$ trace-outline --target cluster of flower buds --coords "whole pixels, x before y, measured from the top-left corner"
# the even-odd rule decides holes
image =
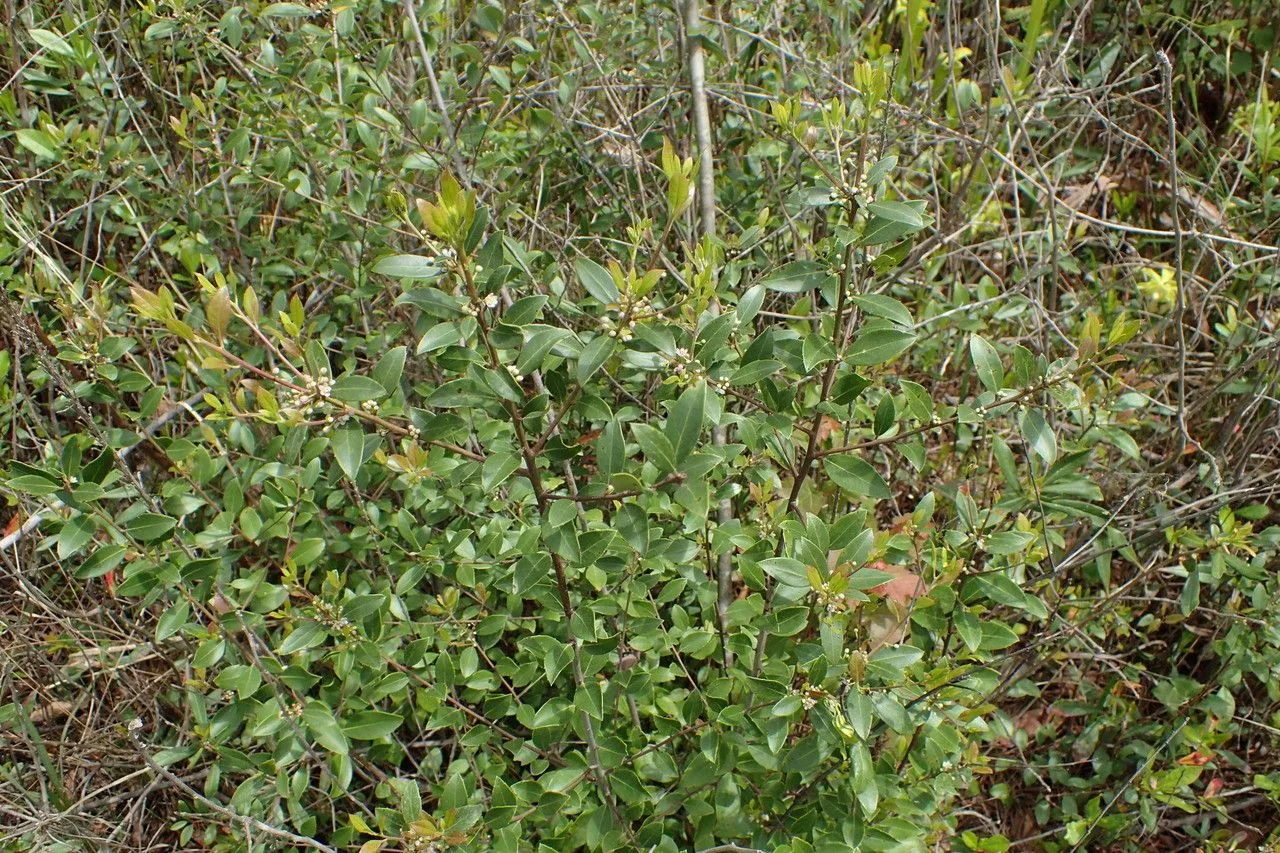
[[[820,697],[824,695],[823,691],[819,688],[807,682],[802,687],[793,689],[793,693],[800,698],[802,705],[806,711],[811,710],[818,704]]]
[[[315,605],[317,611],[316,620],[334,633],[344,633],[352,627],[350,621],[341,615],[337,607],[327,602],[317,601]]]
[[[277,367],[272,370],[274,375],[283,381],[289,381],[300,387],[290,388],[281,403],[281,409],[297,411],[305,417],[323,408],[333,389],[333,380],[327,368],[321,367],[316,376],[300,375],[292,379],[287,371]]]
[[[699,370],[699,365],[692,357],[690,353],[686,348],[680,347],[676,347],[674,356],[672,362],[673,373],[678,377],[682,377],[689,373],[695,373]]]
[[[620,341],[625,342],[632,340],[636,323],[634,319],[623,322],[623,321],[616,322],[606,315],[601,321],[602,328],[606,336],[616,338]]]
[[[618,315],[616,320],[609,316],[604,317],[601,321],[602,328],[607,336],[616,338],[624,343],[633,339],[637,321],[657,315],[650,300],[645,297],[633,298],[627,293],[621,303],[609,306],[610,312]]]
[[[827,615],[833,615],[848,610],[851,604],[847,596],[842,592],[836,592],[832,590],[830,580],[826,580],[815,590],[815,594],[820,604],[824,605]]]
[[[481,298],[464,303],[460,309],[462,313],[468,316],[477,316],[482,307],[492,310],[496,308],[501,300],[498,293],[490,293]]]

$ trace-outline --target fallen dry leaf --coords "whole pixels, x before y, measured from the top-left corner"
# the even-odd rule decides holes
[[[1184,766],[1193,766],[1198,767],[1203,766],[1214,757],[1212,753],[1198,750],[1177,760],[1178,764]]]
[[[869,567],[884,572],[895,575],[893,579],[870,589],[869,591],[901,605],[906,605],[925,594],[926,590],[924,582],[922,578],[901,566],[893,566],[880,562],[869,564]]]

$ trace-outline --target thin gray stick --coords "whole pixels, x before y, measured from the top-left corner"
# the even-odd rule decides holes
[[[1157,50],[1156,58],[1161,67],[1165,110],[1167,125],[1167,156],[1172,194],[1171,213],[1175,244],[1176,327],[1178,340],[1177,416],[1179,431],[1179,444],[1176,458],[1180,458],[1187,445],[1191,441],[1186,422],[1186,346],[1184,322],[1185,306],[1184,238],[1180,218],[1179,189],[1179,173],[1177,165],[1177,136],[1172,87],[1172,65],[1165,51]]]
[[[426,72],[433,101],[440,116],[449,144],[450,152],[458,180],[468,188],[471,184],[471,180],[460,152],[455,127],[449,114],[434,68],[416,13],[415,0],[404,0],[404,7],[413,32],[418,50]]]
[[[697,194],[699,205],[702,238],[713,242],[716,236],[716,207],[713,144],[706,85],[704,48],[697,37],[702,25],[701,0],[685,0],[685,23],[691,96],[695,138],[699,160]],[[723,659],[727,668],[733,664],[733,655],[728,644],[728,609],[732,600],[732,550],[719,555],[717,569],[717,615],[721,638]],[[717,523],[722,526],[733,520],[734,512],[731,499],[726,497],[718,502]],[[715,446],[724,446],[727,442],[728,427],[719,424],[711,431]],[[713,310],[719,311],[719,299],[713,299]]]

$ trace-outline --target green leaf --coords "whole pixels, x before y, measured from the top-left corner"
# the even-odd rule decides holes
[[[816,367],[836,359],[836,351],[831,342],[824,337],[816,334],[809,334],[804,338],[802,346],[802,361],[805,372],[813,371]]]
[[[1001,650],[1015,644],[1019,638],[1013,629],[1001,623],[989,621],[983,621],[982,626],[982,639],[980,645],[980,650],[991,651]]]
[[[332,752],[342,755],[348,754],[349,745],[332,711],[321,701],[312,701],[307,704],[302,713],[302,721],[320,745]]]
[[[74,57],[75,53],[73,47],[60,35],[47,29],[31,29],[28,34],[44,49],[52,53],[66,57]]]
[[[355,481],[364,460],[364,431],[357,425],[347,425],[333,432],[330,443],[335,457],[341,469],[351,481]]]
[[[672,446],[674,463],[678,465],[689,455],[696,446],[702,430],[708,390],[706,383],[700,381],[697,385],[686,390],[678,400],[666,424],[664,432]]]
[[[877,674],[888,680],[898,680],[902,678],[905,670],[923,658],[923,651],[913,646],[904,644],[884,646],[873,653],[868,660],[868,672]]]
[[[827,266],[816,261],[795,261],[787,264],[764,277],[759,283],[771,291],[786,293],[797,293],[817,289],[831,275]]]
[[[872,466],[863,460],[849,455],[832,455],[824,459],[824,469],[828,477],[840,487],[856,495],[877,500],[890,498],[890,492],[883,478]]]
[[[124,529],[128,534],[141,542],[148,543],[157,541],[168,536],[173,530],[176,525],[176,520],[168,516],[149,512],[140,514],[129,521]]]
[[[920,202],[914,203],[892,200],[882,200],[866,204],[866,209],[871,215],[916,228],[924,228],[926,220],[919,206]]]
[[[415,354],[422,355],[448,346],[460,344],[461,336],[458,323],[450,321],[438,323],[424,333],[415,350]]]
[[[924,202],[906,202],[885,200],[868,204],[867,211],[870,217],[864,230],[862,240],[862,245],[875,245],[893,242],[924,228],[928,221],[923,212]]]
[[[9,478],[4,482],[8,488],[38,497],[45,496],[57,492],[62,488],[59,483],[44,476],[28,474]]]
[[[869,735],[876,718],[874,706],[867,695],[855,689],[851,690],[845,701],[845,706],[850,724],[859,738],[865,740]]]
[[[867,186],[874,187],[880,183],[898,165],[898,157],[895,155],[889,155],[878,160],[868,169],[864,178],[864,182]]]
[[[910,312],[903,303],[891,297],[878,294],[851,296],[851,301],[858,306],[867,314],[887,319],[898,325],[909,328],[915,324]]]
[[[601,334],[593,338],[584,348],[578,359],[576,374],[576,381],[583,386],[612,355],[615,349],[616,340],[609,336]]]
[[[372,372],[372,378],[380,384],[388,396],[393,395],[399,386],[406,360],[407,350],[405,346],[396,346],[386,352],[379,360]]]
[[[999,555],[1008,555],[1020,552],[1026,548],[1035,538],[1033,534],[1017,531],[1005,531],[986,536],[985,549],[988,553]]]
[[[157,621],[156,636],[157,643],[162,642],[175,634],[187,623],[189,615],[189,606],[186,600],[180,600],[170,607],[164,610]]]
[[[761,284],[751,286],[740,298],[735,310],[739,323],[744,325],[751,322],[756,316],[762,306],[766,290]]]
[[[760,568],[782,585],[806,589],[810,587],[806,566],[797,559],[783,557],[775,557],[759,561]]]
[[[388,784],[396,791],[399,801],[399,811],[406,824],[411,824],[419,819],[422,812],[421,793],[415,780],[397,778],[388,780]]]
[[[999,355],[992,344],[976,333],[970,336],[969,349],[979,379],[987,390],[994,392],[1003,386],[1004,371]]]
[[[342,731],[346,737],[355,740],[375,740],[391,734],[403,723],[403,717],[398,714],[375,710],[366,710],[352,714],[343,720]]]
[[[657,428],[648,424],[637,423],[632,425],[633,435],[647,459],[655,465],[662,474],[672,473],[676,469],[675,451],[669,439]]]
[[[384,397],[388,393],[382,384],[373,378],[361,375],[345,375],[334,381],[331,396],[336,399],[349,403],[359,403],[369,400],[375,400]]]
[[[277,653],[287,655],[319,645],[327,638],[327,633],[324,627],[317,622],[310,620],[299,623],[295,628],[284,640],[278,648]]]
[[[296,566],[306,566],[318,559],[325,552],[325,539],[318,537],[308,537],[300,541],[291,552],[290,557]]]
[[[896,409],[893,397],[886,394],[882,399],[875,412],[873,423],[873,432],[877,437],[885,435],[896,424]]]
[[[625,463],[625,444],[621,428],[617,419],[613,418],[605,426],[597,442],[597,460],[601,473],[610,477],[622,470]]]
[[[527,375],[541,369],[545,359],[555,346],[570,335],[569,331],[557,327],[544,325],[532,325],[525,327],[526,339],[517,359],[516,366],[519,373]]]
[[[41,157],[49,159],[58,159],[60,155],[59,147],[52,137],[40,130],[27,128],[22,128],[14,132],[19,144]]]
[[[1189,616],[1200,605],[1201,586],[1200,571],[1194,566],[1188,570],[1188,575],[1179,599],[1179,611],[1184,616]]]
[[[65,559],[78,553],[81,549],[92,540],[98,529],[98,525],[92,516],[81,514],[68,519],[63,525],[57,537],[57,547],[59,559]]]
[[[968,610],[957,609],[953,614],[952,620],[957,633],[967,649],[971,652],[979,650],[982,640],[982,628],[980,620]]]
[[[772,359],[761,359],[742,366],[735,371],[729,379],[730,384],[735,386],[752,385],[773,374],[783,367],[782,362]]]
[[[221,689],[236,692],[242,699],[250,696],[258,690],[262,682],[262,675],[255,667],[247,665],[231,665],[224,668],[216,677],[215,682]]]
[[[898,382],[903,394],[907,409],[911,416],[921,421],[929,421],[933,413],[933,401],[927,390],[920,384],[900,378]]]
[[[544,553],[529,554],[516,563],[514,574],[514,590],[517,595],[521,595],[529,591],[538,583],[547,577],[551,568],[551,558]]]
[[[832,401],[839,405],[849,405],[870,385],[870,381],[855,373],[847,373],[836,380],[832,392]]]
[[[535,320],[548,301],[546,295],[536,294],[515,300],[512,305],[504,311],[501,317],[502,322],[508,325],[518,327],[525,325]]]
[[[520,467],[521,461],[517,454],[506,452],[494,452],[488,456],[482,466],[481,473],[482,488],[487,492],[491,492]]]
[[[435,259],[409,254],[400,254],[383,257],[373,265],[372,271],[384,275],[401,279],[420,280],[434,279],[440,276],[442,272]]]
[[[865,331],[851,344],[844,359],[848,364],[861,366],[876,365],[888,362],[902,353],[916,341],[916,334],[902,330],[881,328]]]
[[[587,292],[601,304],[608,305],[617,303],[620,298],[619,292],[608,270],[590,259],[583,258],[576,261],[575,266],[579,281]]]
[[[113,569],[121,563],[126,550],[125,546],[119,544],[100,547],[75,570],[75,577],[82,579],[90,579],[104,575]]]
[[[1048,464],[1052,464],[1055,460],[1057,455],[1056,437],[1039,409],[1029,409],[1020,417],[1020,425],[1023,436],[1028,446]]]
[[[273,17],[294,18],[307,17],[314,14],[313,10],[301,3],[285,2],[270,3],[261,13],[261,17]]]

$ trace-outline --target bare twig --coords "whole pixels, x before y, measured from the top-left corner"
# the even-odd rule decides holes
[[[1178,452],[1175,458],[1180,458],[1187,445],[1192,442],[1186,423],[1186,367],[1187,355],[1184,323],[1186,306],[1185,299],[1184,240],[1181,224],[1179,196],[1179,172],[1177,164],[1177,133],[1172,90],[1172,66],[1169,58],[1163,50],[1157,50],[1156,55],[1162,76],[1165,115],[1167,126],[1166,155],[1169,169],[1172,194],[1170,210],[1175,242],[1174,270],[1175,274],[1176,304],[1174,323],[1176,328],[1178,341],[1177,418],[1179,433]]]
[[[417,17],[415,0],[404,0],[404,6],[427,77],[432,97],[439,115],[449,143],[450,153],[458,179],[466,186],[470,186],[470,177],[459,148],[456,131],[436,75],[431,55],[427,47],[423,33]]]
[[[714,161],[705,72],[705,54],[700,35],[702,23],[701,0],[685,0],[685,24],[694,130],[699,162],[697,191],[702,239],[713,244],[717,235]],[[724,663],[727,668],[733,664],[733,654],[728,643],[728,609],[732,602],[733,550],[728,550],[718,556],[716,609]],[[722,526],[728,524],[734,517],[733,501],[727,496],[718,502],[717,523]],[[723,447],[727,442],[728,430],[726,425],[716,425],[712,431],[713,444]],[[714,298],[712,309],[719,312],[719,300]]]

